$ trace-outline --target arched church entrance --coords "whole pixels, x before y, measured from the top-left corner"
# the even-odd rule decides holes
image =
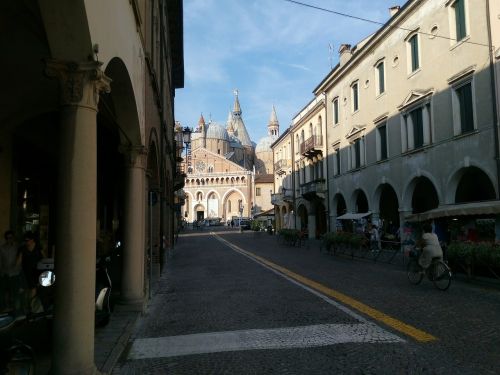
[[[201,204],[197,204],[194,208],[193,213],[193,217],[194,217],[196,221],[200,221],[204,220],[205,216],[205,207]]]

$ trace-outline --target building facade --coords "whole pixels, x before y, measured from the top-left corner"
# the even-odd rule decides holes
[[[74,1],[70,6],[64,1],[22,1],[6,1],[0,6],[5,34],[13,36],[2,40],[2,48],[11,52],[2,60],[7,73],[5,87],[10,87],[9,95],[4,95],[0,119],[0,220],[2,230],[13,229],[21,240],[24,231],[35,231],[47,256],[54,258],[57,281],[53,335],[52,374],[94,374],[94,324],[96,256],[109,252],[120,242],[122,264],[115,289],[121,302],[139,310],[143,310],[153,277],[159,273],[162,253],[173,243],[173,180],[175,175],[173,106],[175,89],[183,86],[183,51],[182,0],[163,2],[140,0],[124,2]]]
[[[448,1],[413,1],[392,9],[389,21],[375,33],[354,46],[342,45],[339,50],[339,63],[314,90],[316,100],[324,99],[326,128],[323,134],[327,157],[327,202],[330,231],[338,230],[338,217],[367,216],[386,231],[391,231],[416,218],[439,218],[456,209],[481,211],[480,201],[488,201],[494,212],[498,211],[500,171],[498,161],[499,149],[498,104],[499,34],[499,2],[462,0]],[[300,162],[301,153],[295,152],[293,162],[298,174],[307,176],[307,169]],[[304,194],[297,192],[300,182],[295,184],[295,199]]]
[[[252,217],[260,212],[272,208],[270,201],[270,196],[272,189],[272,157],[271,144],[279,132],[279,123],[273,106],[268,128],[268,136],[259,141],[257,145],[251,141],[243,120],[241,107],[237,91],[234,100],[233,110],[229,113],[226,127],[210,120],[207,124],[203,116],[201,116],[196,129],[192,134],[191,145],[185,158],[187,162],[185,184],[183,190],[185,197],[183,212],[183,216],[186,221],[191,222],[217,218],[226,223],[241,217]]]
[[[310,238],[316,238],[327,231],[327,195],[326,182],[327,168],[325,160],[327,153],[325,138],[326,132],[326,108],[324,95],[320,95],[315,98],[293,118],[286,138],[282,138],[273,145],[275,157],[275,180],[278,186],[277,195],[273,197],[280,202],[276,215],[280,216],[281,225],[307,231]],[[293,193],[292,206],[289,206],[289,195]]]

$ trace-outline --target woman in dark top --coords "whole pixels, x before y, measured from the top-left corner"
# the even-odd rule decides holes
[[[35,236],[32,232],[26,232],[24,236],[24,244],[20,247],[18,251],[21,258],[21,265],[27,288],[29,292],[29,296],[32,297],[36,294],[36,288],[38,284],[38,279],[40,271],[37,268],[37,264],[43,257],[40,245],[37,242]]]

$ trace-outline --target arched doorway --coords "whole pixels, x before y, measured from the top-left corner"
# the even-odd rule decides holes
[[[495,189],[489,177],[480,169],[476,167],[468,167],[460,171],[461,176],[456,189],[455,198],[455,203],[461,203],[496,199],[496,194]]]
[[[298,214],[299,220],[300,221],[299,226],[301,230],[307,230],[308,228],[308,213],[306,208],[303,204],[299,206],[297,214]]]
[[[364,213],[368,212],[369,208],[368,201],[366,196],[364,192],[360,189],[357,189],[355,193],[356,200],[355,201],[355,212],[358,213]]]
[[[327,232],[326,210],[324,205],[320,202],[318,202],[316,208],[316,238],[318,238],[323,234]]]
[[[437,192],[432,182],[426,177],[421,176],[416,178],[414,182],[414,189],[412,197],[412,213],[419,213],[427,211],[439,207],[439,201]]]
[[[228,193],[224,199],[224,203],[226,218],[226,220],[235,220],[235,223],[239,219],[243,212],[244,205],[244,201],[243,197],[241,193],[237,191],[232,191]]]
[[[335,211],[336,213],[336,217],[342,216],[343,215],[347,212],[347,208],[346,203],[344,197],[340,194],[336,194],[334,198],[334,207],[336,207]]]
[[[383,229],[386,232],[392,232],[396,230],[400,227],[399,210],[399,203],[396,192],[390,184],[385,183],[380,186],[379,214],[384,226]]]
[[[193,210],[193,219],[194,217],[196,221],[200,221],[204,220],[205,216],[205,207],[201,204],[196,204]]]

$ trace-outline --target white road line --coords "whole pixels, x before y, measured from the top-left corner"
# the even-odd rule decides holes
[[[136,339],[133,344],[129,353],[128,359],[133,360],[170,357],[232,351],[261,350],[265,349],[269,350],[316,347],[345,343],[391,343],[404,342],[401,338],[384,330],[374,324],[322,324],[307,326],[270,329],[260,329],[220,332],[205,333],[166,337]]]

